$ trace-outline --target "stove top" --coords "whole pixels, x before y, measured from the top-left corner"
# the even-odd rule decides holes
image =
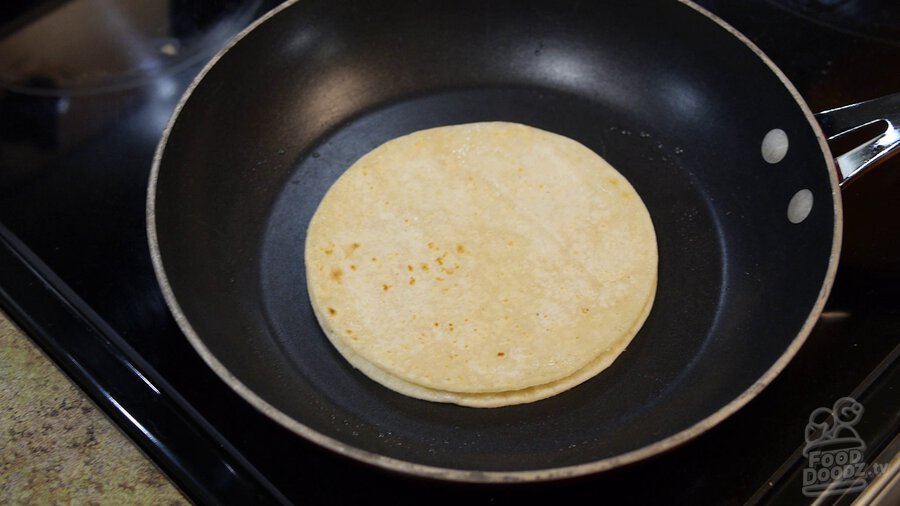
[[[363,502],[378,497],[401,503],[435,498],[497,503],[532,498],[614,499],[623,503],[806,503],[812,500],[802,494],[804,429],[811,411],[851,395],[866,408],[856,428],[873,460],[900,431],[900,405],[890,391],[900,384],[900,242],[894,239],[900,223],[900,156],[888,161],[844,189],[845,233],[839,274],[822,318],[798,356],[760,396],[722,424],[682,446],[650,460],[602,474],[567,481],[515,486],[458,485],[404,477],[345,459],[305,441],[266,418],[230,390],[193,351],[168,312],[152,270],[145,232],[144,207],[152,153],[178,98],[205,61],[233,33],[276,4],[272,0],[199,2],[56,0],[0,7],[0,305],[185,492],[197,503]],[[900,91],[900,36],[895,3],[863,0],[705,0],[698,2],[752,38],[790,78],[814,110],[822,110]]]

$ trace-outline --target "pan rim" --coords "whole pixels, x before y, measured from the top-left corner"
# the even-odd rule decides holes
[[[797,103],[818,141],[827,169],[832,196],[834,219],[832,247],[827,270],[818,296],[800,330],[782,354],[761,377],[737,397],[700,421],[676,433],[650,444],[625,453],[582,464],[523,471],[484,471],[449,468],[420,464],[382,455],[358,448],[316,431],[284,413],[263,399],[228,370],[205,345],[182,310],[168,280],[159,247],[156,222],[156,190],[162,160],[170,134],[184,106],[205,76],[234,45],[259,26],[300,0],[287,0],[249,25],[227,43],[203,68],[192,81],[180,99],[163,132],[154,154],[149,180],[146,207],[146,224],[152,264],[164,298],[177,324],[194,349],[217,375],[252,406],[295,434],[336,453],[387,470],[427,478],[449,481],[475,483],[502,483],[552,481],[598,473],[641,461],[674,448],[695,438],[717,425],[747,404],[775,379],[793,358],[805,342],[823,309],[835,279],[842,240],[843,218],[840,187],[835,164],[826,137],[805,100],[783,72],[748,38],[716,15],[690,0],[676,0],[705,16],[747,46],[774,73]]]

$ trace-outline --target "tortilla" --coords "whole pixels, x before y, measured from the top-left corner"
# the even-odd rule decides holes
[[[360,158],[330,187],[309,224],[305,250],[307,284],[313,309],[326,336],[347,361],[372,379],[393,390],[422,399],[485,407],[529,402],[562,392],[598,374],[615,360],[643,325],[655,296],[657,269],[656,238],[649,212],[630,183],[596,153],[569,138],[520,124],[489,122],[431,128],[393,139]]]

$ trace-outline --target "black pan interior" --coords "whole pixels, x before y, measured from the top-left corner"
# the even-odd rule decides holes
[[[825,159],[806,117],[779,78],[742,42],[703,15],[676,1],[381,2],[377,8],[359,2],[302,0],[272,17],[230,49],[197,85],[172,127],[157,176],[155,217],[159,250],[167,279],[187,320],[210,353],[259,397],[302,424],[349,447],[424,465],[479,471],[522,471],[585,464],[644,447],[688,428],[731,403],[763,375],[794,341],[820,294],[832,252],[835,210]],[[330,184],[357,158],[386,140],[421,128],[485,120],[517,121],[569,136],[600,153],[631,181],[651,211],[659,241],[660,275],[656,303],[645,326],[613,367],[569,392],[529,405],[484,410],[418,401],[386,390],[352,369],[330,346],[312,314],[305,287],[303,247],[307,222]],[[786,158],[776,165],[761,158],[761,139],[772,128],[783,128],[791,143]],[[800,189],[809,189],[815,198],[810,216],[798,225],[785,217],[789,200]]]

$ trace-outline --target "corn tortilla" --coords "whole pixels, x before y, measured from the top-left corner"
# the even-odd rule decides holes
[[[655,294],[658,261],[656,238],[649,212],[630,183],[601,157],[575,140],[517,123],[489,122],[449,126],[419,131],[384,143],[353,164],[326,193],[309,225],[305,249],[307,283],[313,309],[326,336],[350,364],[384,386],[413,397],[472,406],[492,407],[533,401],[567,390],[606,369],[630,342],[648,316]]]

